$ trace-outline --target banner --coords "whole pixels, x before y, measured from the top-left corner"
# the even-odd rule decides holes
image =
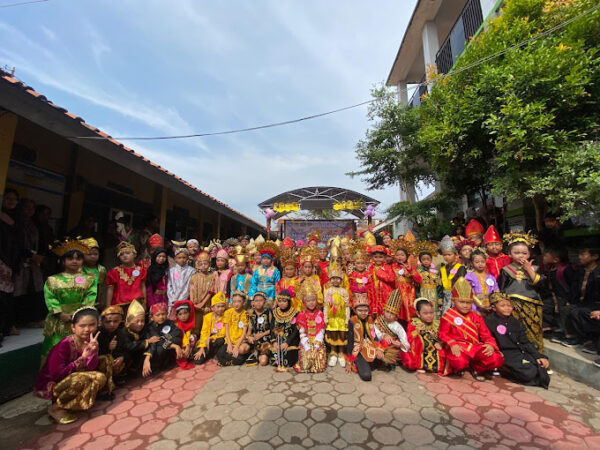
[[[288,237],[296,241],[301,240],[306,241],[307,234],[316,230],[321,234],[323,242],[335,236],[347,236],[354,237],[356,228],[355,220],[286,220],[284,223],[284,237]]]

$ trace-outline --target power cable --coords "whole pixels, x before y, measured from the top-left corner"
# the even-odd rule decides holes
[[[31,1],[26,1],[15,3],[4,5],[0,5],[0,8],[6,8],[20,6],[38,3],[47,2],[50,0],[29,0]]]

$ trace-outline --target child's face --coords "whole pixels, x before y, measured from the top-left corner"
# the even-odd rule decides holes
[[[429,324],[433,322],[434,318],[434,311],[432,306],[430,305],[425,305],[421,307],[421,308],[417,313],[417,314],[423,323]]]
[[[302,271],[305,276],[311,276],[314,272],[312,263],[307,262],[302,265]]]
[[[369,313],[369,307],[365,305],[363,306],[359,306],[355,308],[355,312],[359,319],[364,320],[368,317]]]
[[[284,274],[284,276],[287,278],[293,278],[296,274],[296,270],[295,266],[291,265],[287,265],[283,268]]]
[[[88,253],[84,255],[83,260],[84,258],[84,264],[88,267],[94,267],[97,265],[99,258],[99,252],[97,248],[91,248]]]
[[[406,253],[402,250],[398,250],[395,255],[395,258],[398,263],[401,264],[405,263],[407,261],[407,257]]]
[[[390,323],[396,321],[397,317],[392,313],[388,311],[384,311],[384,318],[387,323]]]
[[[473,302],[472,300],[458,299],[454,299],[453,302],[455,307],[458,311],[459,312],[464,315],[468,313],[471,311]]]
[[[366,269],[366,262],[362,260],[358,261],[356,261],[355,264],[356,270],[359,272],[364,272]]]
[[[188,321],[190,316],[190,312],[189,309],[179,309],[181,310],[177,311],[176,315],[179,321],[184,322]]]
[[[71,327],[73,332],[76,336],[84,341],[89,341],[91,335],[97,331],[98,326],[98,322],[95,317],[86,315],[80,319],[76,324],[72,324]]]
[[[341,285],[342,279],[338,277],[334,277],[330,279],[331,283],[334,287],[339,287]]]
[[[480,272],[484,272],[486,268],[486,260],[484,256],[482,255],[478,255],[474,257],[472,261],[475,271]]]
[[[266,301],[264,297],[260,296],[255,296],[253,300],[252,301],[252,307],[253,307],[255,311],[261,312],[264,308],[265,302]]]
[[[155,259],[157,264],[163,264],[167,261],[167,257],[166,253],[160,253]]]
[[[246,269],[246,264],[242,262],[238,262],[235,267],[238,274],[244,274]]]
[[[234,295],[231,300],[232,306],[236,311],[240,311],[243,307],[244,303],[244,299],[240,296],[238,295]]]
[[[102,325],[103,329],[109,333],[111,333],[117,330],[122,320],[121,314],[109,314],[102,317]]]
[[[384,235],[382,239],[382,241],[385,246],[389,246],[392,240],[391,236],[389,235]]]
[[[188,256],[184,253],[180,253],[175,256],[175,261],[178,265],[183,267],[187,263],[188,259]]]
[[[225,310],[225,304],[221,303],[215,305],[211,308],[214,314],[218,316],[222,316]]]
[[[479,234],[477,234],[475,235],[470,236],[470,240],[472,240],[475,244],[476,247],[482,246],[481,245],[483,241],[483,236]]]
[[[216,265],[218,269],[222,270],[227,268],[228,264],[228,263],[227,259],[223,258],[217,258],[216,261]]]
[[[465,261],[469,259],[470,259],[473,249],[471,246],[466,245],[462,247],[460,251],[460,255],[463,259]]]
[[[318,254],[321,261],[326,261],[327,259],[328,253],[328,249],[325,247],[318,249]]]
[[[197,260],[196,264],[195,264],[197,269],[201,272],[203,273],[207,273],[209,269],[210,265],[209,261],[207,259],[203,259],[201,260]]]
[[[188,249],[189,254],[193,256],[194,255],[199,252],[199,247],[197,244],[193,243],[190,244],[186,246],[187,251]]]
[[[584,249],[579,252],[578,257],[580,264],[584,266],[588,265],[593,263],[593,262],[598,260],[598,255],[595,255],[591,253],[588,249]]]
[[[343,259],[346,261],[351,261],[351,253],[349,249],[343,249],[342,252]]]
[[[286,298],[280,297],[278,298],[277,299],[277,305],[281,310],[285,311],[289,308],[290,302],[290,300]]]
[[[314,310],[316,308],[317,304],[317,296],[315,295],[310,295],[304,298],[304,300],[305,308],[310,311]]]
[[[432,262],[432,258],[430,255],[426,254],[425,254],[420,257],[420,260],[421,264],[424,268],[429,269],[431,266]]]
[[[145,317],[144,315],[140,315],[133,318],[132,318],[126,322],[126,327],[132,331],[138,333],[144,328],[145,322]]]
[[[83,262],[83,258],[80,256],[76,254],[70,256],[65,258],[64,263],[65,269],[72,272],[77,272],[81,269]]]
[[[442,253],[443,258],[446,264],[450,265],[455,264],[457,256],[457,254],[455,252],[451,251],[446,251]]]
[[[513,261],[520,265],[522,265],[525,261],[529,259],[530,253],[529,248],[524,244],[516,244],[511,247],[510,251],[510,255]]]
[[[167,317],[167,313],[164,311],[159,311],[152,314],[151,319],[152,321],[158,325],[160,325],[164,323]]]
[[[392,255],[387,255],[386,253],[385,260],[386,264],[390,264],[390,265],[394,264],[395,260],[395,257]]]
[[[119,259],[122,264],[126,265],[133,264],[134,262],[135,255],[132,251],[127,250],[123,252],[119,255]]]
[[[509,300],[501,300],[501,301],[497,303],[494,307],[497,314],[502,317],[508,317],[512,315],[513,309],[512,302]]]
[[[247,239],[243,239],[240,241],[240,245],[245,248],[246,247],[248,246],[249,242]]]
[[[373,253],[372,259],[373,257],[373,263],[378,266],[382,265],[383,264],[385,260],[385,255],[382,253],[378,252],[374,254]]]
[[[272,261],[272,259],[268,256],[262,256],[261,259],[261,264],[266,267],[268,267],[271,265]]]
[[[502,244],[497,242],[491,242],[486,244],[486,250],[489,255],[497,256],[502,250]]]

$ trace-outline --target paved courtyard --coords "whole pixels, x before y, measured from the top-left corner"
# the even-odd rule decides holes
[[[113,402],[100,402],[79,421],[70,425],[53,425],[44,413],[45,403],[29,395],[0,407],[0,430],[8,448],[45,449],[191,449],[350,448],[428,448],[451,449],[482,448],[488,449],[527,448],[579,449],[600,447],[600,392],[557,374],[553,375],[550,390],[521,387],[498,377],[486,383],[475,382],[468,375],[461,379],[409,373],[400,368],[390,372],[375,372],[372,383],[361,382],[355,374],[347,374],[339,367],[317,375],[275,373],[271,368],[219,367],[212,363],[189,371],[174,370],[158,377],[119,389]]]

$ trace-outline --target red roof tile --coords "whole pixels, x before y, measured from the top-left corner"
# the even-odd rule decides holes
[[[204,192],[195,186],[157,164],[149,160],[128,147],[117,141],[97,128],[86,123],[84,119],[71,113],[67,110],[51,102],[43,95],[39,93],[29,86],[0,69],[0,79],[11,83],[20,85],[23,91],[50,106],[64,113],[65,116],[77,121],[81,125],[86,128],[105,138],[114,145],[121,149],[129,152],[138,157],[151,166],[156,168],[166,174],[172,177],[184,185],[193,189],[200,194],[205,197],[228,209],[235,214],[251,222],[261,229],[264,229],[264,226],[247,216],[232,208],[225,203]]]

